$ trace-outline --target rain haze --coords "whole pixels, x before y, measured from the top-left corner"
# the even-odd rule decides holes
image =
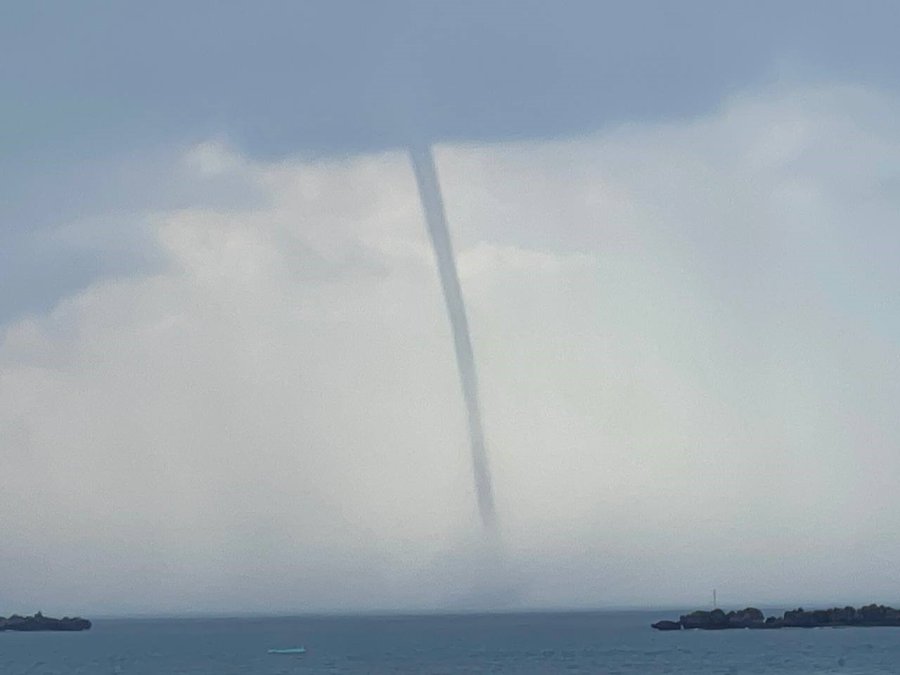
[[[137,615],[697,606],[715,589],[728,604],[900,600],[892,571],[900,551],[900,517],[894,500],[900,465],[900,44],[894,38],[900,10],[894,2],[462,2],[66,3],[5,2],[0,13],[0,454],[0,604],[13,610]],[[454,338],[409,148],[424,143],[433,152],[474,353],[497,527],[482,527]]]

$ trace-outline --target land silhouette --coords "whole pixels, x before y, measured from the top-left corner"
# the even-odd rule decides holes
[[[838,627],[856,626],[861,627],[890,626],[900,626],[900,610],[884,605],[871,604],[858,608],[848,607],[808,611],[801,608],[784,612],[781,617],[771,616],[765,617],[761,610],[751,607],[741,610],[726,612],[720,609],[709,611],[699,610],[680,616],[677,621],[663,620],[650,625],[657,630],[667,631],[695,629],[708,630],[739,629],[760,629]]]

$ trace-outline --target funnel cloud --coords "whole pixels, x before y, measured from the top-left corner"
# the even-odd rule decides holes
[[[465,306],[459,282],[456,264],[432,152],[429,145],[412,145],[409,150],[429,234],[432,243],[453,335],[457,363],[468,421],[475,487],[479,512],[482,522],[486,529],[493,530],[497,524],[492,483],[487,456],[478,391],[477,374]]]

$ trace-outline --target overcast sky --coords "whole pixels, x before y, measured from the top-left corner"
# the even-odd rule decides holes
[[[900,520],[894,498],[900,470],[900,44],[893,38],[900,14],[895,2],[472,2],[4,3],[0,9],[0,496],[0,612],[114,613],[257,612],[703,605],[716,587],[721,603],[900,602],[892,571],[900,551]],[[473,331],[502,543],[485,545],[476,512],[463,408],[440,287],[404,145],[424,138],[433,143]]]

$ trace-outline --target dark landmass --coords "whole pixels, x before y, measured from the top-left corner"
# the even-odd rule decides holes
[[[785,612],[781,617],[765,617],[760,610],[752,607],[741,610],[728,612],[718,609],[707,611],[698,610],[681,616],[678,621],[664,620],[651,624],[654,629],[665,631],[688,629],[714,630],[731,629],[772,629],[794,627],[804,628],[857,626],[862,627],[889,626],[900,626],[900,610],[882,605],[869,604],[860,608],[846,607],[807,611],[801,608]]]
[[[43,616],[41,611],[32,616],[13,615],[8,618],[0,617],[0,631],[25,631],[29,632],[38,631],[81,631],[90,629],[92,624],[89,620],[78,617],[57,619]]]

